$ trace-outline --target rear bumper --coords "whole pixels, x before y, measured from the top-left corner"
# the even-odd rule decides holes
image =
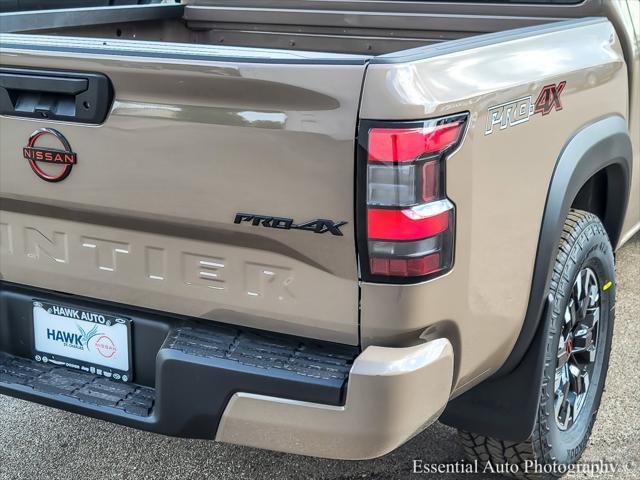
[[[351,369],[345,406],[332,406],[245,393],[235,393],[226,407],[215,439],[221,441],[261,448],[329,458],[353,460],[375,458],[394,450],[436,420],[448,402],[453,378],[453,351],[448,339],[436,339],[418,346],[403,348],[368,347],[355,361]]]
[[[357,348],[255,331],[243,330],[223,324],[199,323],[191,319],[174,317],[0,282],[0,393],[137,428],[173,436],[212,439],[274,450],[332,458],[357,459],[380,456],[399,446],[436,418],[448,402],[453,374],[453,352],[448,340],[439,339],[408,348],[369,347],[358,355]],[[133,320],[132,336],[134,383],[123,383],[87,372],[72,370],[33,359],[32,303],[35,299],[126,315]]]

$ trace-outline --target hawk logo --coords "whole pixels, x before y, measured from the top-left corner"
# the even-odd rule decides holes
[[[98,332],[98,327],[96,324],[90,331],[85,332],[83,328],[76,324],[77,327],[80,333],[75,333],[47,328],[47,339],[62,343],[64,346],[78,349],[90,351],[89,342],[93,337],[103,334]]]
[[[500,130],[513,126],[528,122],[531,116],[540,113],[545,116],[554,111],[559,111],[563,109],[560,96],[566,85],[566,80],[556,84],[551,84],[543,87],[534,103],[532,96],[526,96],[497,105],[493,106],[488,109],[488,117],[485,131],[485,135],[491,135],[496,127]]]

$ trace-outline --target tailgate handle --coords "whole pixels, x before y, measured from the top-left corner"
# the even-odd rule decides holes
[[[86,90],[88,86],[88,80],[79,78],[66,78],[45,76],[31,75],[30,76],[10,73],[0,73],[0,87],[9,90],[29,92],[35,91],[51,93],[63,95],[76,95]]]
[[[34,118],[45,120],[59,120],[83,123],[103,123],[111,101],[112,92],[111,85],[107,77],[101,74],[89,73],[60,72],[11,68],[0,68],[0,115]]]

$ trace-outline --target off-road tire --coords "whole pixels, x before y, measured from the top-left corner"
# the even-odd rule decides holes
[[[547,337],[545,360],[539,405],[533,431],[529,439],[523,442],[511,442],[463,431],[458,432],[468,460],[477,460],[483,467],[488,462],[500,472],[512,477],[532,479],[552,479],[563,475],[564,466],[577,462],[585,449],[595,421],[606,379],[613,328],[615,299],[614,260],[611,244],[604,227],[596,215],[573,209],[566,219],[552,276],[549,294],[553,296],[551,311],[546,314],[544,331]],[[554,386],[559,341],[566,308],[577,276],[586,266],[594,270],[600,283],[600,321],[594,365],[594,373],[582,407],[577,416],[574,424],[566,430],[561,430],[556,421],[556,413],[554,409]],[[538,471],[526,467],[527,462],[539,465]]]

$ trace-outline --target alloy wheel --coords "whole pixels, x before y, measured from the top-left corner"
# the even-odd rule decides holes
[[[590,268],[586,267],[579,272],[574,282],[570,298],[565,310],[558,344],[557,361],[555,377],[555,394],[554,403],[557,427],[561,430],[567,430],[574,424],[584,404],[593,374],[595,362],[597,355],[597,341],[601,307],[599,282],[596,273]]]

